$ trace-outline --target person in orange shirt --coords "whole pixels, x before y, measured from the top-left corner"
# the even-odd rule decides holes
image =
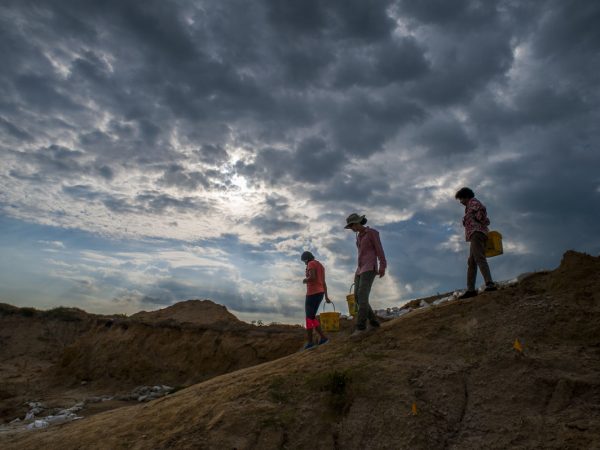
[[[325,269],[321,263],[317,261],[311,252],[306,251],[301,254],[301,259],[306,265],[306,272],[303,281],[307,288],[305,304],[307,337],[307,342],[303,349],[312,349],[317,345],[326,344],[329,340],[325,335],[322,330],[319,322],[316,318],[317,311],[324,297],[327,303],[331,302],[327,292],[327,285],[325,279]],[[313,330],[316,330],[320,338],[316,345],[313,339]]]

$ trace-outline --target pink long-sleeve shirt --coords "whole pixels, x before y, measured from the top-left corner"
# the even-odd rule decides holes
[[[387,266],[386,260],[382,245],[380,240],[378,231],[366,226],[364,231],[358,233],[356,240],[356,244],[358,249],[358,266],[356,272],[357,275],[369,271],[378,271],[378,265],[377,260],[379,260],[379,270],[385,270]]]

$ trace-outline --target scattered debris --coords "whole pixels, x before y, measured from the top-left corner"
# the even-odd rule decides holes
[[[377,316],[384,318],[394,318],[399,317],[411,311],[410,307],[390,307],[392,308],[383,309],[374,311]]]
[[[386,319],[394,319],[412,311],[438,305],[449,301],[456,300],[461,295],[462,291],[455,291],[451,294],[434,300],[418,299],[413,299],[405,301],[403,306],[397,307],[391,307],[374,311],[377,316]],[[531,273],[524,274],[512,279],[498,282],[496,284],[499,290],[509,287],[518,283],[523,279],[537,272],[529,272]],[[478,289],[480,293],[484,292],[485,285]]]
[[[49,422],[48,422],[44,420],[36,420],[34,421],[28,425],[27,424],[27,429],[38,429],[45,428],[49,426]]]
[[[55,424],[69,422],[77,420],[84,418],[76,414],[83,409],[87,403],[98,403],[114,400],[114,396],[105,395],[91,397],[68,408],[62,409],[52,408],[47,408],[42,402],[27,402],[29,409],[24,418],[17,418],[13,420],[6,425],[0,425],[0,431],[11,429],[23,429],[31,430],[42,429]],[[140,386],[134,389],[131,393],[117,398],[119,400],[145,402],[159,398],[175,391],[174,387],[163,385],[158,385],[154,386]]]
[[[113,396],[104,395],[100,396],[91,397],[68,408],[63,409],[53,408],[47,408],[43,403],[35,401],[27,403],[29,410],[23,419],[19,418],[14,419],[6,425],[0,425],[0,431],[5,431],[9,429],[22,429],[33,430],[42,429],[55,424],[69,422],[82,419],[77,413],[83,409],[87,403],[96,403],[110,401],[116,398]],[[119,397],[118,400],[145,402],[159,398],[175,391],[174,387],[163,385],[157,385],[155,386],[140,386],[136,388],[129,394]]]
[[[44,408],[41,402],[29,402],[28,405],[31,408],[24,418],[25,421],[29,421],[34,419],[36,415],[39,415],[44,409]]]
[[[5,431],[11,429],[24,429],[31,430],[42,429],[55,424],[69,422],[83,418],[76,413],[84,408],[86,402],[80,402],[69,408],[63,409],[45,407],[41,402],[28,402],[29,410],[23,419],[17,418],[11,421],[6,425],[0,425],[0,431]]]
[[[163,385],[158,385],[154,386],[139,386],[134,389],[130,394],[123,396],[119,397],[120,400],[136,400],[139,402],[145,402],[160,398],[175,391],[174,387]]]
[[[110,401],[114,399],[114,398],[115,397],[106,395],[104,396],[97,396],[88,398],[85,402],[86,403],[98,403],[103,402]]]

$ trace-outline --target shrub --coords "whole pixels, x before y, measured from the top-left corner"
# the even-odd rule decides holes
[[[22,316],[27,317],[31,317],[35,316],[37,312],[35,308],[29,307],[24,307],[19,309],[19,314]]]
[[[44,317],[69,322],[81,321],[85,312],[81,310],[76,308],[70,308],[61,306],[44,312]]]
[[[348,371],[342,371],[334,370],[334,371],[321,374],[308,380],[308,384],[314,389],[324,392],[330,393],[328,401],[330,410],[337,416],[344,415],[348,412],[353,400],[353,395],[351,387],[352,377]]]

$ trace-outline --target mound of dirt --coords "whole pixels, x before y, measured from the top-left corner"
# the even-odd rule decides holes
[[[144,323],[133,320],[110,321],[96,326],[66,349],[53,369],[55,383],[68,386],[86,383],[97,387],[101,386],[115,390],[127,388],[141,384],[168,384],[177,386],[188,385],[229,372],[282,357],[296,351],[301,347],[303,332],[300,327],[284,326],[255,327],[236,320],[236,326],[223,326],[223,322],[200,325],[182,324],[171,321]]]
[[[47,389],[46,374],[62,355],[65,349],[93,327],[96,317],[74,308],[57,308],[47,311],[40,311],[33,308],[19,308],[5,304],[0,304],[0,421],[20,415],[24,410],[24,402],[39,395]]]
[[[570,290],[580,291],[585,289],[592,283],[594,278],[599,276],[598,268],[595,262],[598,259],[589,255],[573,251],[569,251],[564,254],[559,268],[552,273],[552,284],[551,289],[555,291]]]
[[[275,359],[296,351],[301,347],[303,332],[300,327],[278,325],[257,327],[240,321],[223,307],[212,302],[192,300],[180,303],[156,312],[144,312],[133,317],[92,315],[75,308],[57,308],[45,311],[0,304],[0,423],[9,422],[18,417],[24,417],[31,401],[45,401],[64,407],[90,397],[125,393],[140,385],[168,384],[172,386],[185,386],[235,370]]]
[[[139,320],[148,323],[153,323],[170,320],[182,323],[189,323],[197,325],[204,325],[222,323],[241,323],[236,317],[228,311],[226,307],[215,303],[209,300],[190,300],[179,302],[166,308],[150,312],[142,311],[132,315],[131,318]]]
[[[219,376],[144,405],[118,409],[63,426],[30,433],[0,435],[3,449],[74,448],[102,449],[107,448],[204,448],[271,449],[336,448],[353,449],[376,448],[597,448],[600,442],[600,334],[600,259],[576,254],[566,254],[559,269],[551,272],[535,274],[512,286],[465,300],[455,300],[405,314],[359,340],[341,339],[312,351],[296,353],[277,360]]]

